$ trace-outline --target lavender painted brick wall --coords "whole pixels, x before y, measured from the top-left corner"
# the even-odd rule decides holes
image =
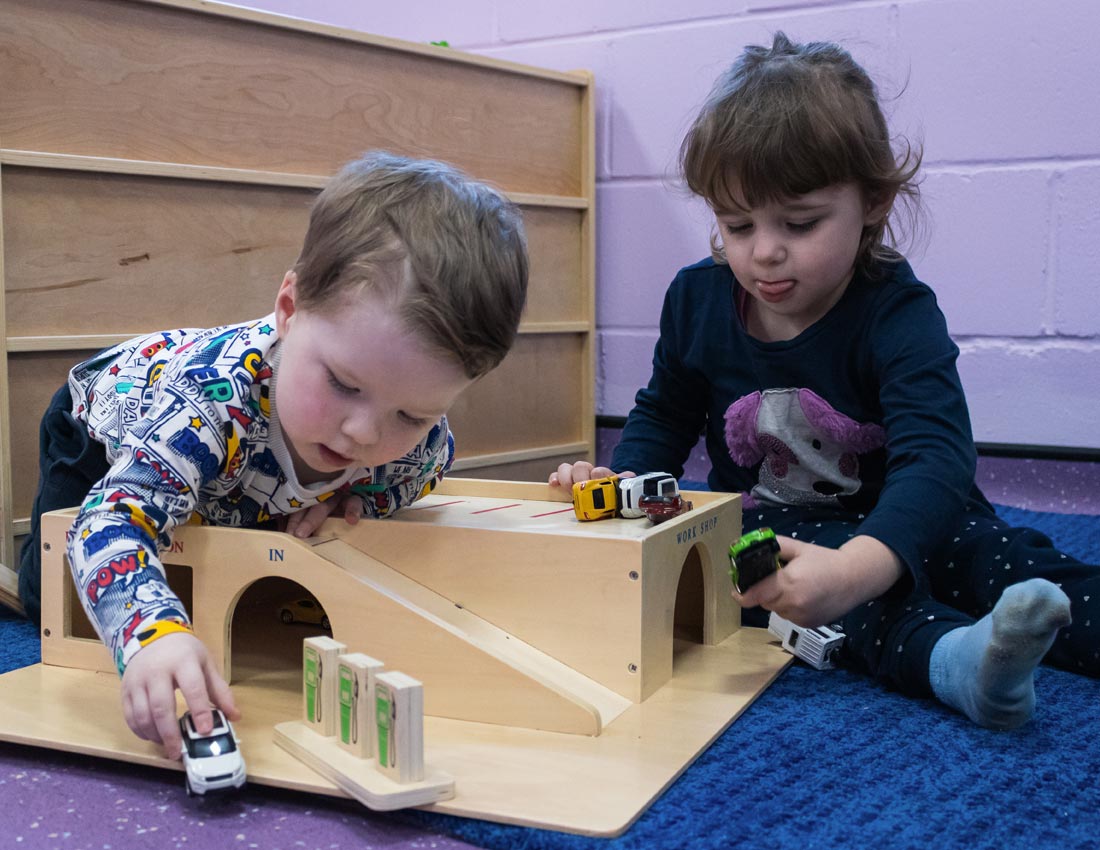
[[[1053,297],[1053,317],[1052,330],[1057,333],[1095,339],[1100,323],[1100,206],[1100,165],[1088,167],[1073,168],[1059,174],[1054,185],[1054,219],[1056,224],[1052,283]]]
[[[1030,336],[1041,334],[1050,321],[1046,313],[1046,270],[1049,248],[1049,202],[1051,173],[1042,169],[1000,169],[990,168],[961,172],[929,170],[922,189],[928,209],[926,248],[909,256],[919,276],[934,288],[953,335]]]
[[[252,0],[252,6],[415,41],[447,39],[455,48],[557,69],[589,68],[597,75],[598,413],[627,414],[636,388],[646,381],[663,289],[677,267],[706,255],[708,225],[701,210],[668,184],[680,138],[715,76],[746,43],[760,43],[780,27],[797,39],[840,39],[879,81],[892,127],[924,144],[929,237],[912,255],[916,268],[936,290],[962,352],[960,369],[970,400],[978,440],[1100,448],[1100,317],[1100,114],[1090,107],[1100,85],[1100,5],[1093,0],[797,0],[693,0],[664,4],[604,0],[569,0],[537,6],[503,0],[429,0],[384,7],[352,0]]]
[[[870,67],[892,67],[887,47],[891,41],[889,8],[881,6],[847,8],[828,13],[817,10],[739,18],[723,22],[709,21],[665,29],[626,33],[616,44],[611,78],[607,82],[614,92],[613,135],[611,142],[612,169],[616,178],[658,175],[674,171],[680,141],[717,75],[726,68],[745,44],[768,41],[772,32],[781,28],[799,39],[843,39],[853,41],[853,51]]]
[[[650,373],[649,367],[657,337],[656,329],[647,331],[627,332],[612,330],[601,333],[599,341],[600,366],[598,377],[602,385],[604,402],[610,411],[628,411],[632,407],[637,390],[647,383]],[[606,363],[614,363],[618,366],[612,370],[606,370]]]
[[[502,3],[500,7],[500,38],[506,41],[534,40],[598,32],[620,32],[625,28],[652,26],[663,27],[673,23],[708,18],[724,18],[743,12],[747,5],[746,0],[680,0],[676,4],[654,3],[640,3],[635,0],[560,0],[550,3]]]
[[[898,4],[899,51],[911,61],[911,87],[906,93],[907,108],[924,120],[930,163],[944,160],[989,163],[1004,159],[1055,159],[1067,156],[1095,157],[1099,153],[1096,117],[1083,114],[1100,78],[1100,54],[1095,47],[1100,28],[1100,10],[1092,0],[1056,0],[1042,3],[1031,0],[928,0]]]
[[[618,251],[600,251],[597,262],[597,280],[619,280],[622,285],[597,289],[597,310],[604,328],[652,329],[659,314],[667,285],[683,262],[683,258],[701,258],[708,254],[710,221],[705,204],[697,202],[685,209],[683,191],[670,191],[667,184],[658,181],[645,183],[613,182],[605,184],[598,192],[597,228],[599,240],[620,246]]]

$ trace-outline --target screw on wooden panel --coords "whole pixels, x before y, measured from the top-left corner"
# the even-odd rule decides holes
[[[630,663],[628,666],[628,671],[633,674],[637,672],[638,666],[634,663]]]
[[[43,633],[44,637],[50,637],[51,633],[49,628],[43,629]]]
[[[629,576],[630,580],[635,581],[639,580],[639,573],[636,571],[630,571]]]
[[[43,548],[46,552],[51,550],[51,544],[47,542],[43,543]]]

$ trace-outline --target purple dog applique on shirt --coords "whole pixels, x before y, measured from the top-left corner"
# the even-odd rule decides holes
[[[885,430],[875,423],[862,424],[837,411],[810,389],[784,388],[759,391],[743,397],[731,404],[725,414],[726,443],[732,459],[742,467],[751,467],[762,460],[758,482],[749,495],[754,501],[776,504],[799,505],[838,505],[838,495],[851,496],[861,488],[858,456],[885,445]]]

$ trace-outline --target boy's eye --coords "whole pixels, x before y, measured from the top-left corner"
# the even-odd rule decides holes
[[[329,369],[328,373],[328,382],[333,389],[340,393],[350,395],[358,393],[358,390],[352,387],[347,386],[337,379],[333,373]]]
[[[727,233],[736,235],[737,234],[747,233],[752,227],[751,223],[745,223],[737,224],[727,223],[725,226]]]
[[[428,420],[424,418],[414,416],[403,411],[399,411],[398,416],[404,423],[412,427],[420,427],[428,423]]]
[[[813,219],[803,222],[789,222],[788,227],[792,232],[799,233],[804,233],[812,231],[820,221],[820,219]]]

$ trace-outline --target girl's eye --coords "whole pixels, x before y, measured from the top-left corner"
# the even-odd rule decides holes
[[[357,389],[348,386],[339,381],[331,371],[328,371],[328,382],[331,387],[339,393],[347,395],[352,395],[358,393]]]
[[[428,420],[410,415],[403,411],[399,411],[398,416],[403,422],[411,427],[420,427],[427,424]]]
[[[820,220],[818,219],[812,219],[805,222],[789,222],[788,227],[792,232],[799,233],[806,233],[811,231],[816,227]]]
[[[742,224],[727,224],[725,225],[727,233],[734,235],[746,233],[751,229],[752,225],[749,223],[744,223]]]

